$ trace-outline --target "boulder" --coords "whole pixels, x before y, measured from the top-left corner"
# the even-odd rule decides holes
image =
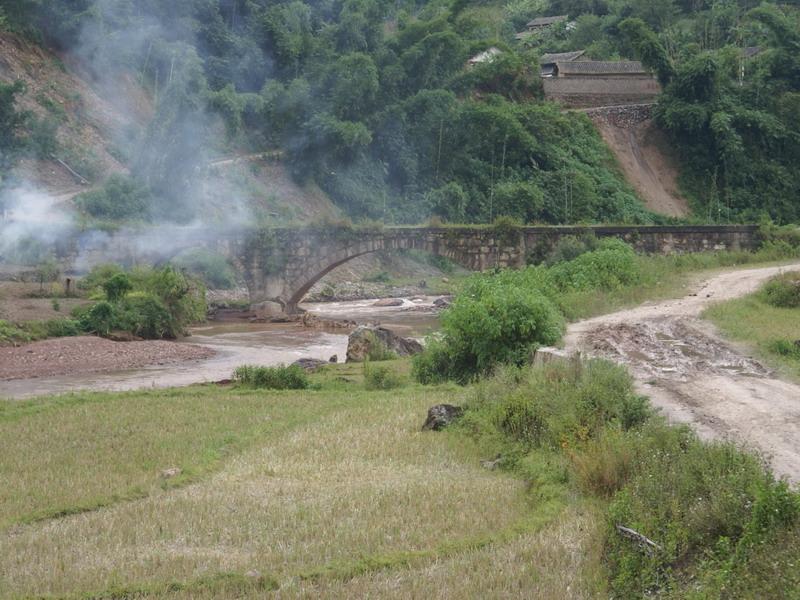
[[[386,299],[381,299],[375,302],[372,306],[375,307],[396,307],[401,306],[405,303],[402,299],[398,298],[384,298]]]
[[[302,358],[293,362],[291,366],[298,366],[307,371],[311,372],[315,371],[321,367],[330,363],[322,360],[311,358]]]
[[[252,304],[251,309],[257,318],[267,318],[279,316],[284,314],[284,310],[280,303],[270,301],[266,301],[254,304]]]
[[[543,365],[555,362],[568,360],[573,357],[570,353],[564,350],[552,347],[539,347],[533,354],[531,362],[534,365]]]
[[[137,336],[128,331],[114,330],[108,333],[105,337],[111,341],[120,342],[127,342],[142,341],[143,338]]]
[[[182,470],[177,467],[173,467],[166,469],[162,470],[160,474],[161,478],[165,479],[169,479],[177,476],[181,474]]]
[[[333,364],[338,363],[338,355],[335,354],[330,357],[328,362]]]
[[[403,338],[385,328],[377,326],[360,326],[349,335],[346,362],[363,362],[368,356],[376,343],[381,344],[399,356],[408,356],[422,352],[423,348],[421,344],[415,340]]]
[[[447,427],[461,417],[463,413],[463,408],[457,406],[446,404],[440,404],[430,408],[428,412],[427,418],[422,428],[423,431],[430,430],[435,431],[439,431]]]
[[[441,297],[433,300],[433,305],[438,308],[443,309],[448,308],[451,304],[451,299],[447,297]]]

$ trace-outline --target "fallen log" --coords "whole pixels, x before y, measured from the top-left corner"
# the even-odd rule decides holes
[[[644,547],[647,552],[651,553],[655,550],[662,550],[661,546],[649,538],[630,528],[617,524],[616,529],[622,536],[631,540]]]

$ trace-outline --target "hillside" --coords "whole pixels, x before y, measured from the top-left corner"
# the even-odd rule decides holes
[[[704,221],[797,220],[800,209],[794,201],[800,182],[793,166],[799,156],[800,18],[796,7],[769,2],[754,10],[749,2],[624,0],[507,2],[433,1],[402,5],[376,0],[330,4],[318,1],[223,3],[190,0],[174,7],[152,2],[134,5],[124,0],[83,0],[79,3],[14,0],[6,3],[0,16],[7,51],[5,81],[26,80],[29,90],[3,87],[6,139],[0,171],[23,160],[21,174],[59,178],[59,170],[29,161],[48,159],[54,148],[95,184],[111,173],[123,174],[79,205],[89,222],[166,221],[189,223],[206,215],[245,215],[249,221],[282,222],[320,214],[322,204],[302,205],[309,190],[321,190],[348,217],[410,224],[434,217],[451,222],[490,222],[502,214],[530,223],[608,222],[655,223],[666,220],[642,205],[654,183],[667,191],[653,208],[681,195]],[[539,60],[544,54],[577,52],[587,61],[607,65],[635,65],[649,90],[654,72],[661,90],[653,116],[664,138],[651,145],[647,131],[622,141],[621,173],[588,117],[568,112],[544,98]],[[270,169],[298,194],[254,209],[251,201],[271,194],[243,168],[229,176],[207,166],[221,157],[252,153],[283,157]],[[58,54],[53,56],[24,40],[35,40]],[[662,146],[673,150],[648,157],[648,151]],[[604,130],[606,140],[619,149],[621,142]],[[685,214],[674,205],[660,212]],[[675,168],[661,154],[678,157]]]
[[[11,185],[23,185],[45,193],[58,205],[73,211],[78,209],[70,201],[87,191],[101,189],[111,175],[130,176],[133,159],[129,152],[137,142],[136,135],[150,126],[155,115],[154,92],[128,71],[113,72],[113,79],[96,79],[91,74],[91,65],[68,52],[55,53],[18,34],[0,31],[0,84],[10,85],[20,81],[24,86],[16,98],[16,110],[27,115],[25,133],[30,147],[18,159],[8,178]],[[248,208],[275,222],[304,221],[337,217],[339,212],[320,189],[311,183],[299,185],[280,161],[268,156],[254,155],[241,159],[235,149],[220,146],[215,153],[229,152],[220,159],[210,160],[197,171],[197,217],[206,220],[223,220],[227,212],[241,210],[243,201]]]
[[[664,133],[653,120],[649,106],[631,106],[587,111],[607,145],[617,159],[628,181],[643,200],[647,208],[655,213],[675,217],[687,217],[691,213],[687,201],[680,191],[678,181],[678,163]]]

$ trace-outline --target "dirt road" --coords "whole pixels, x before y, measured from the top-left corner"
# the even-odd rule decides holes
[[[684,298],[649,304],[575,323],[569,327],[565,343],[568,350],[579,350],[588,355],[605,357],[627,365],[635,377],[637,388],[673,421],[691,423],[702,437],[738,440],[762,452],[770,461],[776,473],[800,483],[800,385],[782,380],[747,354],[747,350],[722,340],[712,325],[699,318],[702,311],[712,303],[739,297],[755,291],[766,279],[783,271],[800,270],[800,262],[789,266],[730,271],[712,277],[698,284],[694,292]]]

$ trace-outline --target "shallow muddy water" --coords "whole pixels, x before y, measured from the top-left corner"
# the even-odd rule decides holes
[[[288,364],[300,358],[312,358],[327,360],[336,354],[339,361],[344,361],[347,347],[347,330],[326,331],[304,327],[295,323],[282,324],[218,323],[212,322],[192,329],[192,335],[182,342],[202,345],[212,349],[217,353],[209,359],[166,365],[156,365],[138,369],[99,374],[87,374],[13,380],[0,382],[0,398],[19,399],[84,390],[105,391],[125,391],[152,387],[159,388],[219,381],[230,378],[234,369],[243,364],[275,365],[283,363]],[[417,302],[405,300],[402,307],[374,307],[376,300],[307,304],[302,307],[318,316],[330,319],[351,320],[361,323],[379,323],[406,337],[421,337],[438,327],[438,315],[426,309],[434,298],[425,298]]]

